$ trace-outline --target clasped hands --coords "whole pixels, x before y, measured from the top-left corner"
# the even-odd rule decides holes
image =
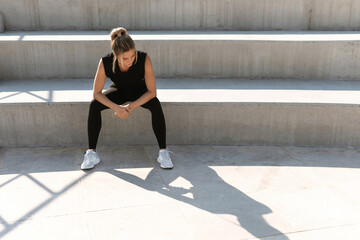
[[[115,111],[114,115],[121,119],[125,119],[127,118],[131,115],[130,113],[133,109],[132,105],[131,104],[128,104],[124,105],[118,105]]]

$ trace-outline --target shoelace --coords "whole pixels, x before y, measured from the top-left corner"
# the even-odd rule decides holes
[[[96,159],[97,153],[92,151],[90,151],[85,155],[88,155],[88,159],[86,159],[90,162],[92,162]]]
[[[170,157],[170,153],[175,155],[175,153],[171,151],[167,150],[160,153],[163,154],[167,155],[167,153]]]

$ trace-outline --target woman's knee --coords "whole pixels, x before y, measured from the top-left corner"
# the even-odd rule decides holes
[[[93,99],[90,103],[90,105],[89,110],[92,111],[101,111],[102,104],[95,99]]]
[[[162,111],[162,110],[160,102],[157,97],[154,97],[145,104],[144,103],[143,107],[149,109],[151,111],[160,111],[158,110]]]

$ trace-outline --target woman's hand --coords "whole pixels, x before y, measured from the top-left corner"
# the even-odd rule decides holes
[[[116,109],[115,108],[115,112],[114,115],[122,119],[125,119],[129,117],[130,115],[130,111],[126,109],[128,105],[118,105]]]
[[[126,105],[125,104],[125,108],[129,113],[136,108],[133,103],[132,101],[131,103],[130,103]]]

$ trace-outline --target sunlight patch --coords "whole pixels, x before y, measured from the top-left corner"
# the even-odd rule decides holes
[[[184,178],[180,176],[173,181],[168,185],[172,188],[178,189],[176,190],[180,190],[184,193],[181,193],[181,195],[191,199],[194,199],[194,196],[190,189],[193,187],[194,187],[191,182]]]
[[[192,192],[187,192],[189,193],[182,194],[182,196],[192,199],[194,199],[194,196]]]
[[[191,182],[184,178],[180,176],[178,177],[175,180],[169,184],[169,186],[173,187],[177,187],[186,189],[188,190],[194,186],[191,183]]]

